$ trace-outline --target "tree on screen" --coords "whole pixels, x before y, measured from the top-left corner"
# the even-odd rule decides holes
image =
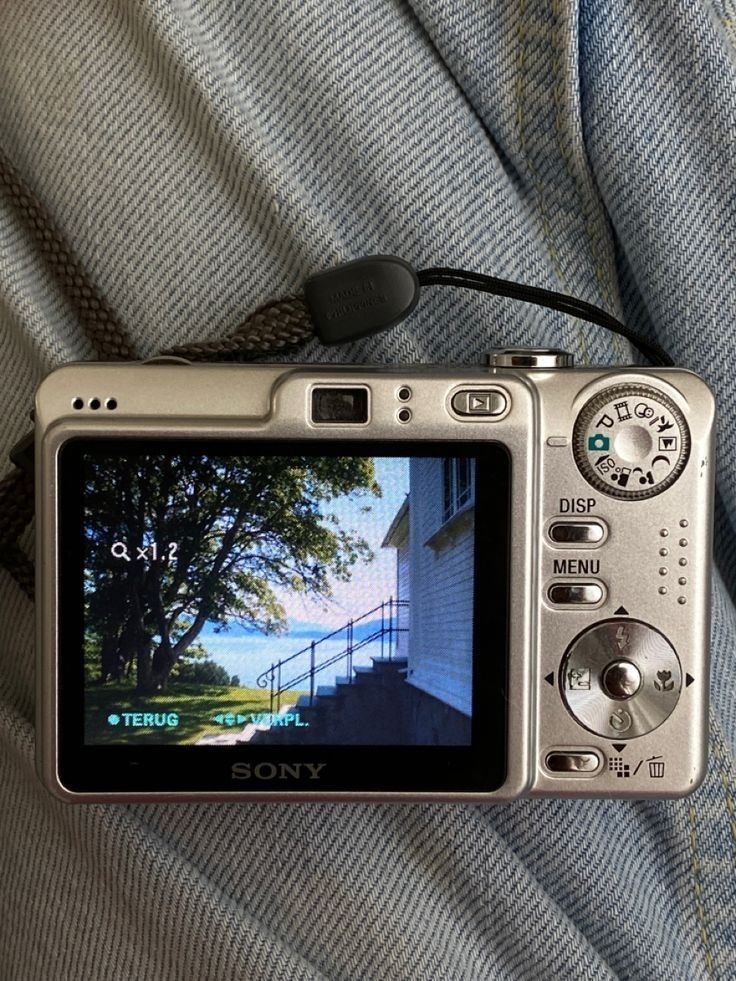
[[[364,538],[340,528],[328,505],[337,498],[381,495],[371,458],[209,457],[182,455],[146,457],[136,469],[101,455],[88,459],[85,468],[85,635],[99,665],[100,680],[135,675],[138,691],[147,692],[163,689],[177,660],[191,648],[207,622],[225,630],[233,621],[272,635],[286,630],[286,613],[277,595],[284,590],[329,599],[332,580],[349,580],[354,563],[374,557]],[[127,557],[111,561],[110,547],[115,541],[125,544]]]

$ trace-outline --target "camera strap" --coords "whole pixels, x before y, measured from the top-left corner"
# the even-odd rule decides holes
[[[564,313],[597,325],[625,338],[653,365],[667,367],[673,366],[673,359],[659,344],[642,336],[599,307],[572,296],[483,274],[450,267],[432,267],[417,271],[402,258],[386,255],[373,255],[339,265],[310,277],[305,283],[304,293],[268,303],[258,308],[231,334],[226,337],[172,347],[161,353],[193,360],[214,360],[238,356],[259,357],[302,345],[314,337],[326,345],[344,344],[387,330],[405,320],[417,306],[424,288],[434,286],[465,288],[533,304]]]
[[[340,265],[311,277],[305,284],[305,294],[316,336],[325,344],[342,343],[383,331],[406,319],[419,302],[422,289],[431,286],[446,286],[470,289],[533,304],[565,313],[602,327],[627,339],[649,362],[658,366],[673,366],[673,360],[660,345],[643,337],[600,308],[572,296],[479,273],[450,267],[433,267],[416,271],[404,260],[394,256],[376,255]]]
[[[325,345],[342,344],[387,330],[406,319],[414,311],[424,287],[439,286],[466,288],[539,305],[580,318],[625,337],[652,365],[673,366],[672,358],[657,343],[642,337],[605,311],[575,297],[482,274],[449,267],[434,267],[416,271],[404,259],[380,254],[346,263],[315,275],[305,282],[304,293],[272,301],[255,309],[235,331],[224,337],[175,346],[161,351],[161,355],[182,357],[192,361],[259,358],[298,348],[315,338]],[[33,565],[18,540],[33,518],[33,439],[30,433],[9,454],[16,468],[0,482],[0,563],[30,598],[34,595]],[[80,273],[73,257],[55,237],[51,228],[51,256],[62,281],[74,295],[87,334],[100,360],[134,360],[136,355],[123,330]],[[8,188],[39,232],[40,240],[48,244],[50,226],[23,187],[15,182]]]

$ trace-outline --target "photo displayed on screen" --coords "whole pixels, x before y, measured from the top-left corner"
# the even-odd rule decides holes
[[[85,741],[88,745],[194,745],[199,746],[288,745],[470,745],[471,739],[473,644],[475,462],[471,457],[295,455],[196,452],[181,446],[118,455],[107,446],[86,448],[82,456],[83,522]]]

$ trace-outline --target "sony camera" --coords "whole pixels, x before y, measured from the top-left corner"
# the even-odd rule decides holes
[[[564,351],[520,349],[493,352],[482,367],[195,364],[167,357],[136,364],[76,364],[56,370],[40,385],[36,406],[39,769],[46,786],[67,801],[286,800],[397,800],[508,801],[525,795],[659,797],[684,795],[697,787],[706,769],[714,401],[703,380],[678,369],[576,367]]]

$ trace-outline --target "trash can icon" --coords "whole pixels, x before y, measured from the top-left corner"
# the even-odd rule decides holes
[[[665,764],[662,757],[654,757],[648,760],[649,774],[650,778],[663,778],[665,771]]]

